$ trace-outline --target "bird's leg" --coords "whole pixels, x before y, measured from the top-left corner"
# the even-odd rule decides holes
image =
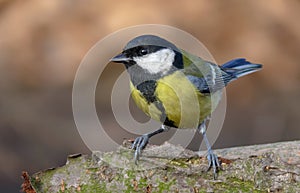
[[[153,132],[145,134],[139,137],[137,137],[133,143],[131,148],[135,150],[134,158],[136,165],[138,161],[142,150],[145,148],[148,143],[150,138],[155,135],[169,130],[169,127],[162,125],[159,129]]]
[[[198,129],[199,131],[203,136],[203,138],[205,142],[207,149],[207,157],[209,166],[208,169],[213,168],[214,178],[215,180],[217,176],[217,172],[220,167],[221,169],[221,166],[217,156],[213,151],[207,137],[206,132],[206,121],[209,119],[205,119],[201,124]]]

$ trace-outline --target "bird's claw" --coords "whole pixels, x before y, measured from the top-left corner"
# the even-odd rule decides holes
[[[209,169],[213,168],[213,171],[214,179],[218,178],[217,177],[217,173],[220,168],[221,170],[221,166],[219,161],[217,155],[214,154],[212,150],[208,150],[208,154],[207,156],[208,162],[209,166],[208,164],[208,169],[206,170],[211,170]]]
[[[134,158],[135,164],[137,164],[142,150],[145,148],[148,143],[149,139],[148,135],[143,135],[141,136],[136,138],[131,147],[131,149],[135,149]]]

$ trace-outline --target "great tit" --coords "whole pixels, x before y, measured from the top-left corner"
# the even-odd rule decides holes
[[[157,130],[143,135],[135,139],[132,145],[132,149],[135,149],[134,159],[137,164],[141,152],[146,146],[150,138],[159,133],[169,130],[170,127],[180,129],[187,128],[198,129],[203,136],[208,152],[207,157],[209,164],[209,168],[213,167],[214,178],[220,166],[218,158],[214,153],[208,140],[206,134],[206,123],[209,119],[212,112],[216,107],[220,100],[222,95],[222,90],[227,84],[236,79],[247,74],[260,70],[263,65],[251,63],[242,58],[232,60],[220,66],[189,53],[177,47],[172,43],[160,37],[153,35],[141,35],[128,42],[121,53],[111,59],[112,62],[120,63],[124,64],[130,77],[130,83],[131,95],[137,106],[147,115],[157,121],[161,122],[162,126]]]

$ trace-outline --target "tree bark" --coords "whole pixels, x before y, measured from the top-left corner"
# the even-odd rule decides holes
[[[113,152],[93,152],[92,155],[82,155],[80,154],[68,156],[67,162],[64,166],[39,172],[30,176],[23,174],[24,179],[23,192],[27,191],[25,187],[32,193],[33,191],[40,192],[133,192],[145,192],[149,193],[154,192],[215,192],[300,192],[300,141],[292,141],[269,144],[230,148],[215,150],[222,164],[222,168],[219,172],[216,180],[213,179],[212,171],[207,171],[207,162],[205,152],[196,153],[178,146],[167,143],[167,142],[160,146],[150,145],[144,150],[137,166],[133,160],[133,151],[128,148],[129,144],[127,142],[117,150]]]

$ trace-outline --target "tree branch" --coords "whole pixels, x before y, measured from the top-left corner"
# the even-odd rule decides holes
[[[194,152],[185,149],[181,147],[166,143],[160,146],[150,145],[144,151],[138,165],[135,165],[133,159],[133,151],[128,148],[128,141],[116,151],[104,153],[102,152],[93,152],[91,156],[78,154],[69,156],[65,166],[36,173],[30,177],[31,188],[38,192],[145,192],[149,193],[154,192],[258,192],[300,192],[300,141],[292,141],[261,145],[221,149],[215,151],[222,162],[222,170],[219,171],[217,180],[213,180],[212,170],[207,172],[207,161],[205,157],[205,152],[200,152],[200,156]],[[25,183],[28,188],[28,179]],[[22,191],[26,192],[26,188]]]

